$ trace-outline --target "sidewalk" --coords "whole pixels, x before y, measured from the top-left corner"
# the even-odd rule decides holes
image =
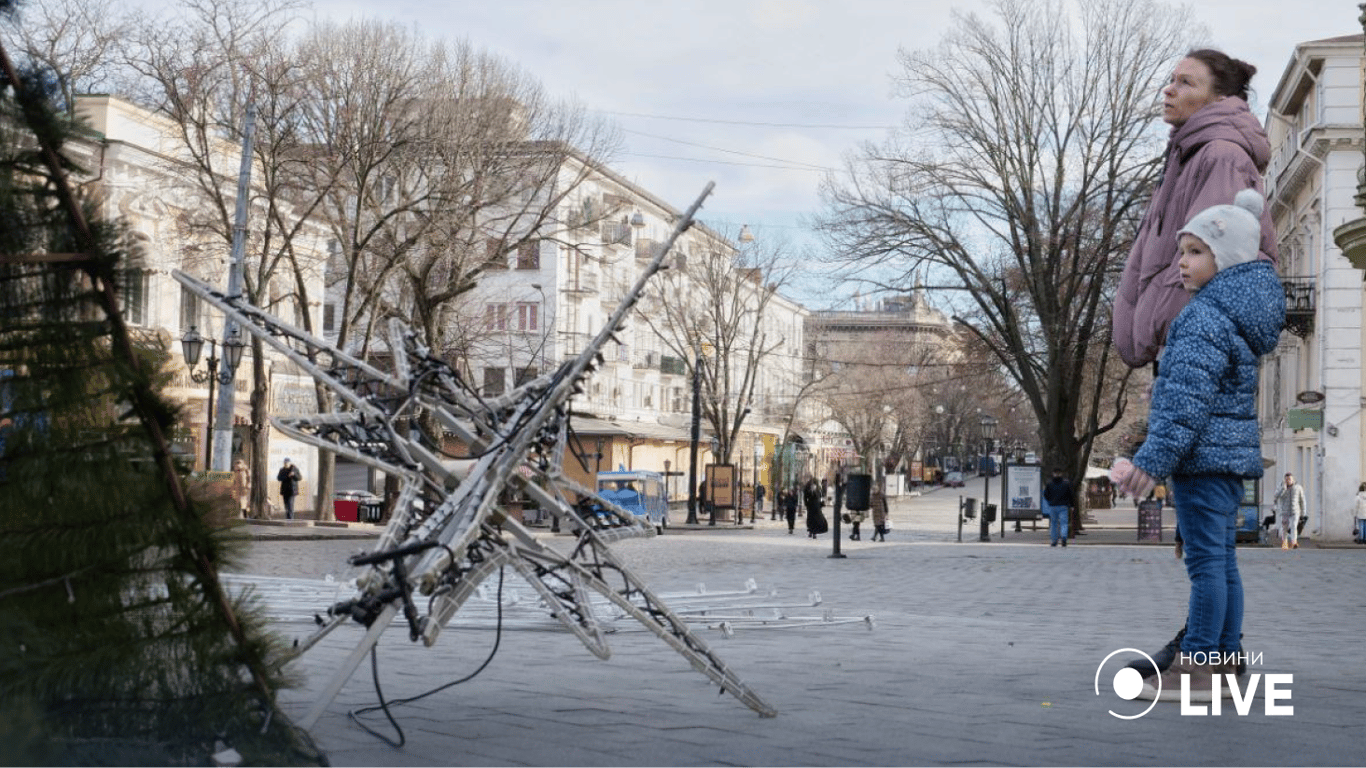
[[[875,629],[852,625],[797,630],[699,631],[700,638],[780,715],[763,719],[714,687],[662,642],[644,631],[611,634],[613,657],[600,662],[565,632],[461,628],[459,614],[430,648],[408,642],[406,628],[397,624],[381,638],[377,663],[386,699],[412,696],[473,672],[499,643],[492,664],[468,682],[392,711],[408,742],[397,751],[356,727],[345,713],[377,701],[366,663],[312,731],[335,765],[1139,765],[1349,765],[1366,763],[1366,672],[1358,661],[1366,624],[1366,550],[1239,548],[1246,595],[1245,646],[1264,662],[1250,673],[1291,673],[1292,717],[1267,716],[1260,686],[1246,716],[1226,700],[1219,716],[1183,716],[1177,703],[1160,703],[1140,719],[1118,719],[1147,705],[1120,699],[1109,684],[1125,657],[1100,666],[1109,654],[1131,646],[1154,653],[1183,622],[1189,586],[1182,565],[1167,548],[1128,546],[1048,547],[1046,531],[1013,533],[989,543],[956,542],[956,495],[938,493],[894,502],[888,543],[841,541],[845,559],[831,559],[829,534],[815,541],[786,533],[786,522],[756,520],[755,529],[680,533],[616,543],[612,549],[658,593],[737,589],[749,578],[789,599],[819,590],[823,608],[843,616],[873,615]],[[343,558],[356,541],[253,540],[245,568],[319,578],[313,571]],[[306,687],[282,693],[288,711],[300,716],[362,633],[358,625],[341,628],[290,668],[307,679]],[[510,574],[503,599],[526,599],[531,590]],[[382,713],[365,721],[392,735]],[[283,627],[289,639],[311,631],[297,624]],[[1100,528],[1081,538],[1103,540],[1113,532]],[[551,546],[569,546],[571,539],[545,535]]]

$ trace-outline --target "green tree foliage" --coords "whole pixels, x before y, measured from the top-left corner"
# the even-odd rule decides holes
[[[51,103],[53,81],[36,73],[20,74],[0,47],[0,350],[0,680],[0,764],[204,764],[220,739],[254,762],[271,764],[316,763],[320,757],[305,735],[274,709],[273,692],[285,682],[274,669],[281,650],[246,604],[226,596],[216,574],[233,553],[214,527],[209,503],[187,494],[184,471],[170,453],[167,436],[176,424],[177,408],[160,394],[164,348],[135,340],[118,312],[118,269],[126,247],[116,223],[100,223],[94,201],[81,200],[66,176],[76,172],[62,148],[74,129]]]

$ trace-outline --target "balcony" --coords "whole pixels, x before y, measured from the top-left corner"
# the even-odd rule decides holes
[[[648,262],[654,259],[663,249],[664,244],[649,239],[641,238],[636,240],[635,245],[635,255],[636,259]]]
[[[600,222],[600,236],[604,244],[629,246],[633,246],[633,233],[632,229],[627,221],[614,222],[610,221]]]
[[[1285,277],[1282,281],[1286,305],[1286,314],[1285,329],[1302,339],[1307,337],[1314,331],[1315,307],[1315,286],[1313,278],[1295,277]]]
[[[597,274],[586,271],[576,275],[567,286],[566,290],[573,293],[594,294],[598,292],[598,282],[599,278]]]

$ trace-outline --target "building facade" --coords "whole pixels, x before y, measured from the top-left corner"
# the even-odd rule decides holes
[[[1354,501],[1359,483],[1366,479],[1365,430],[1366,381],[1362,377],[1363,319],[1363,278],[1334,243],[1333,229],[1363,214],[1353,201],[1363,164],[1362,76],[1364,63],[1362,34],[1298,44],[1270,99],[1266,127],[1274,150],[1265,185],[1279,240],[1279,269],[1287,294],[1287,327],[1276,350],[1264,359],[1260,384],[1260,409],[1265,462],[1269,466],[1260,488],[1261,504],[1268,505],[1287,471],[1304,485],[1310,518],[1305,532],[1327,541],[1352,540]]]
[[[948,443],[939,434],[947,423],[945,406],[957,413],[959,402],[928,397],[946,364],[956,359],[957,342],[951,318],[931,304],[924,289],[919,287],[909,294],[889,296],[876,301],[855,299],[855,310],[812,312],[807,321],[807,351],[814,377],[826,383],[815,399],[821,414],[810,423],[812,464],[824,475],[844,466],[862,466],[869,471],[899,449],[901,454],[891,456],[916,483],[925,479],[925,467],[932,451],[936,460]],[[880,441],[865,435],[871,456],[859,455],[858,440],[849,431],[870,420],[880,425]],[[903,445],[896,445],[898,434]]]
[[[750,378],[716,394],[732,424],[742,411],[741,428],[732,438],[731,460],[746,485],[767,481],[773,456],[810,370],[803,361],[803,308],[762,283],[757,270],[745,270],[738,257],[746,243],[696,222],[678,240],[665,261],[667,270],[655,276],[602,351],[602,358],[573,402],[572,431],[563,471],[587,485],[597,472],[629,469],[665,472],[671,499],[686,498],[691,451],[692,372],[699,355],[709,372],[725,363],[733,370],[750,369]],[[455,316],[465,325],[460,359],[450,360],[483,396],[496,396],[550,372],[579,355],[604,327],[667,240],[682,212],[667,201],[577,154],[564,164],[557,187],[545,193],[556,202],[549,214],[538,218],[536,231],[508,249],[490,243],[489,258]],[[735,309],[737,343],[720,350],[702,313],[721,290]],[[716,460],[719,446],[714,428],[704,419],[699,442],[699,469]],[[755,346],[742,339],[764,338],[761,358],[753,365]]]
[[[170,274],[177,269],[215,285],[226,286],[231,251],[225,240],[209,233],[195,221],[196,207],[204,205],[204,197],[192,181],[194,174],[178,128],[163,118],[112,95],[78,96],[76,114],[89,130],[84,138],[69,145],[85,172],[80,181],[82,189],[101,200],[103,215],[123,221],[135,245],[122,268],[121,304],[126,322],[141,338],[158,343],[169,352],[172,378],[168,395],[186,404],[184,421],[173,437],[174,447],[199,469],[207,469],[211,424],[210,384],[204,376],[194,376],[181,355],[180,339],[193,327],[205,337],[222,341],[225,319],[184,289]],[[316,410],[312,381],[267,351],[266,363],[272,415]],[[248,344],[234,378],[225,385],[234,391],[233,460],[251,450],[249,431],[252,353]],[[287,455],[299,466],[306,479],[316,476],[316,451],[271,429],[267,467],[276,468]],[[311,296],[322,297],[322,233],[315,229],[296,242]],[[271,285],[267,290],[282,297],[273,311],[295,324],[305,312],[312,314],[315,322],[321,321],[320,300],[306,307],[288,287]],[[234,169],[239,167],[240,147],[223,141],[217,166]],[[311,509],[313,501],[306,481],[298,500],[300,509]],[[231,190],[237,179],[224,178],[223,185]],[[258,223],[265,217],[259,208],[252,211]]]

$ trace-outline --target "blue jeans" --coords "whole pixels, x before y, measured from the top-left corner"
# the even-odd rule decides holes
[[[1235,476],[1174,476],[1176,510],[1179,528],[1184,544],[1184,560],[1191,583],[1187,632],[1182,643],[1182,652],[1235,651],[1239,648],[1244,605],[1242,583],[1236,560],[1237,508],[1243,493],[1243,481]]]
[[[1069,527],[1069,507],[1065,505],[1053,505],[1046,501],[1042,502],[1043,511],[1049,518],[1050,543],[1057,544],[1060,538],[1065,541],[1068,537]]]

